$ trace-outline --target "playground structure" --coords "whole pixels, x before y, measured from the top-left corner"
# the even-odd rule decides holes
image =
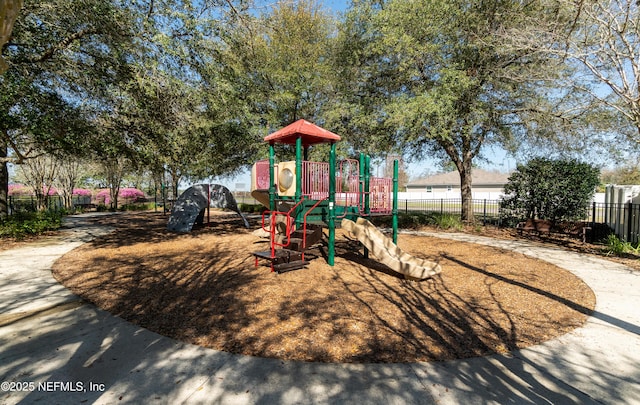
[[[176,232],[191,232],[194,223],[203,224],[204,222],[205,210],[207,215],[207,223],[209,223],[209,212],[210,208],[225,208],[235,211],[244,221],[245,227],[249,228],[249,223],[240,211],[234,198],[230,191],[224,186],[216,184],[198,184],[190,187],[180,195],[173,206],[167,227],[168,230]]]
[[[370,176],[370,158],[361,153],[358,160],[348,159],[336,163],[336,144],[341,137],[305,120],[299,120],[263,138],[269,145],[269,159],[257,162],[253,165],[251,192],[253,197],[269,209],[262,214],[262,227],[270,235],[270,250],[254,252],[257,267],[260,259],[269,261],[272,271],[280,273],[305,267],[309,263],[305,259],[305,251],[322,239],[324,226],[328,228],[327,263],[333,267],[335,259],[335,228],[341,223],[354,225],[349,228],[365,246],[365,258],[370,249],[378,259],[385,255],[394,258],[388,263],[397,262],[392,269],[412,278],[426,278],[440,272],[440,265],[432,262],[409,260],[410,256],[401,252],[396,246],[398,223],[397,197],[398,189],[398,162],[394,161],[394,177],[390,179]],[[393,235],[391,241],[380,232],[376,234],[362,230],[362,221],[358,222],[358,218],[390,214],[393,218]],[[329,162],[314,162],[308,160],[309,147],[327,142],[330,147]],[[295,145],[295,160],[276,163],[275,144]],[[419,265],[425,269],[416,269]]]
[[[354,222],[348,219],[342,219],[342,228],[348,231],[356,237],[380,262],[384,264],[392,270],[405,276],[405,278],[421,280],[431,277],[441,272],[441,266],[433,262],[415,257],[403,251],[381,232],[370,222],[366,219],[361,217]]]

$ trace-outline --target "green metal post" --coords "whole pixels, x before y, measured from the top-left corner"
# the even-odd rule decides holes
[[[358,201],[359,207],[362,206],[364,207],[364,184],[365,162],[364,153],[361,152],[359,156],[359,197]]]
[[[394,160],[393,169],[393,188],[392,207],[393,241],[394,244],[397,244],[398,230],[398,177],[399,167],[398,160]]]
[[[302,139],[300,135],[296,140],[296,170],[295,168],[296,184],[295,199],[296,203],[300,201],[302,197]],[[295,216],[295,221],[296,229],[300,229],[303,225],[303,221],[304,209],[298,208],[294,214]]]
[[[163,215],[165,215],[167,211],[165,193],[165,185],[162,181],[161,184],[161,190],[163,209]]]
[[[358,210],[362,205],[365,215],[368,211],[368,179],[368,175],[365,173],[368,173],[367,160],[364,153],[360,153],[360,159],[359,188],[360,191],[358,203],[359,205]],[[368,248],[364,247],[363,254],[364,258],[367,259],[369,258],[369,252]]]
[[[329,265],[333,267],[335,260],[335,200],[336,178],[336,152],[335,143],[331,143],[329,166],[329,207],[328,226],[329,230],[328,241],[328,249],[327,260]]]
[[[299,135],[296,141],[296,185],[295,198],[296,202],[300,201],[302,193],[302,139]]]
[[[364,205],[365,207],[365,214],[370,215],[370,193],[369,195],[370,189],[370,156],[366,154],[365,159],[365,175],[364,179],[365,197]]]
[[[272,142],[269,146],[269,167],[270,165],[269,172],[269,211],[275,211],[275,196],[276,192],[275,179],[275,150],[274,145]]]

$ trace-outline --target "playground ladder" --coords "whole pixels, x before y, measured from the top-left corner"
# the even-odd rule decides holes
[[[273,272],[281,273],[304,268],[309,262],[305,260],[304,253],[306,249],[321,240],[323,233],[323,226],[307,223],[307,217],[323,200],[319,200],[305,212],[303,225],[301,229],[293,229],[293,220],[292,215],[304,201],[309,201],[302,199],[287,212],[279,211],[266,211],[263,213],[262,224],[263,230],[270,232],[270,245],[271,249],[268,251],[253,252],[257,267],[259,259],[267,260],[271,262],[271,268]],[[284,222],[285,226],[284,234],[277,235],[276,231],[276,216],[280,216],[285,218],[279,222]],[[268,215],[271,219],[269,229],[265,228],[265,217]],[[280,235],[281,241],[277,240]],[[280,246],[280,250],[275,248]]]

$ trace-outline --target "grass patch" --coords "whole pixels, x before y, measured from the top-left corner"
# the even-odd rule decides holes
[[[434,226],[441,229],[452,230],[463,230],[463,225],[458,214],[434,212],[429,212],[425,213],[421,212],[411,212],[407,213],[398,213],[398,227],[402,229],[418,229],[424,226]],[[385,216],[383,217],[373,217],[372,222],[378,226],[385,227],[392,227],[392,216]]]
[[[149,203],[133,203],[123,204],[118,207],[119,212],[120,211],[147,211],[152,210],[156,208],[156,204],[152,202],[147,202]]]
[[[20,212],[5,219],[0,219],[0,238],[10,238],[21,239],[27,236],[39,235],[45,232],[58,229],[61,225],[62,213],[53,211],[43,211],[39,212]]]
[[[242,212],[249,213],[262,213],[262,212],[267,209],[261,204],[254,204],[240,203],[238,206],[240,211]]]

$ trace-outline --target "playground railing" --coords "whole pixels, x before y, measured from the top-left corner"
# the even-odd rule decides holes
[[[392,212],[393,184],[393,178],[385,178],[373,177],[370,179],[369,204],[369,212],[377,214],[388,214]]]
[[[256,189],[269,189],[270,174],[269,172],[270,168],[270,164],[269,160],[261,160],[256,162],[253,175]],[[276,166],[276,172],[277,170],[277,164]]]
[[[297,207],[306,200],[303,198],[287,211],[264,211],[262,215],[262,229],[265,231],[270,233],[271,257],[275,257],[275,246],[284,247],[282,248],[289,246],[291,242],[290,238],[292,231],[292,220],[291,213],[294,212]],[[283,240],[286,240],[286,243],[280,243],[275,240],[276,228],[276,218],[279,214],[285,217],[285,235]],[[266,229],[265,224],[265,218],[268,213],[270,217],[270,230]]]
[[[329,178],[330,168],[329,163],[324,162],[302,161],[302,194],[309,195],[311,199],[317,200],[326,199],[329,193]]]

